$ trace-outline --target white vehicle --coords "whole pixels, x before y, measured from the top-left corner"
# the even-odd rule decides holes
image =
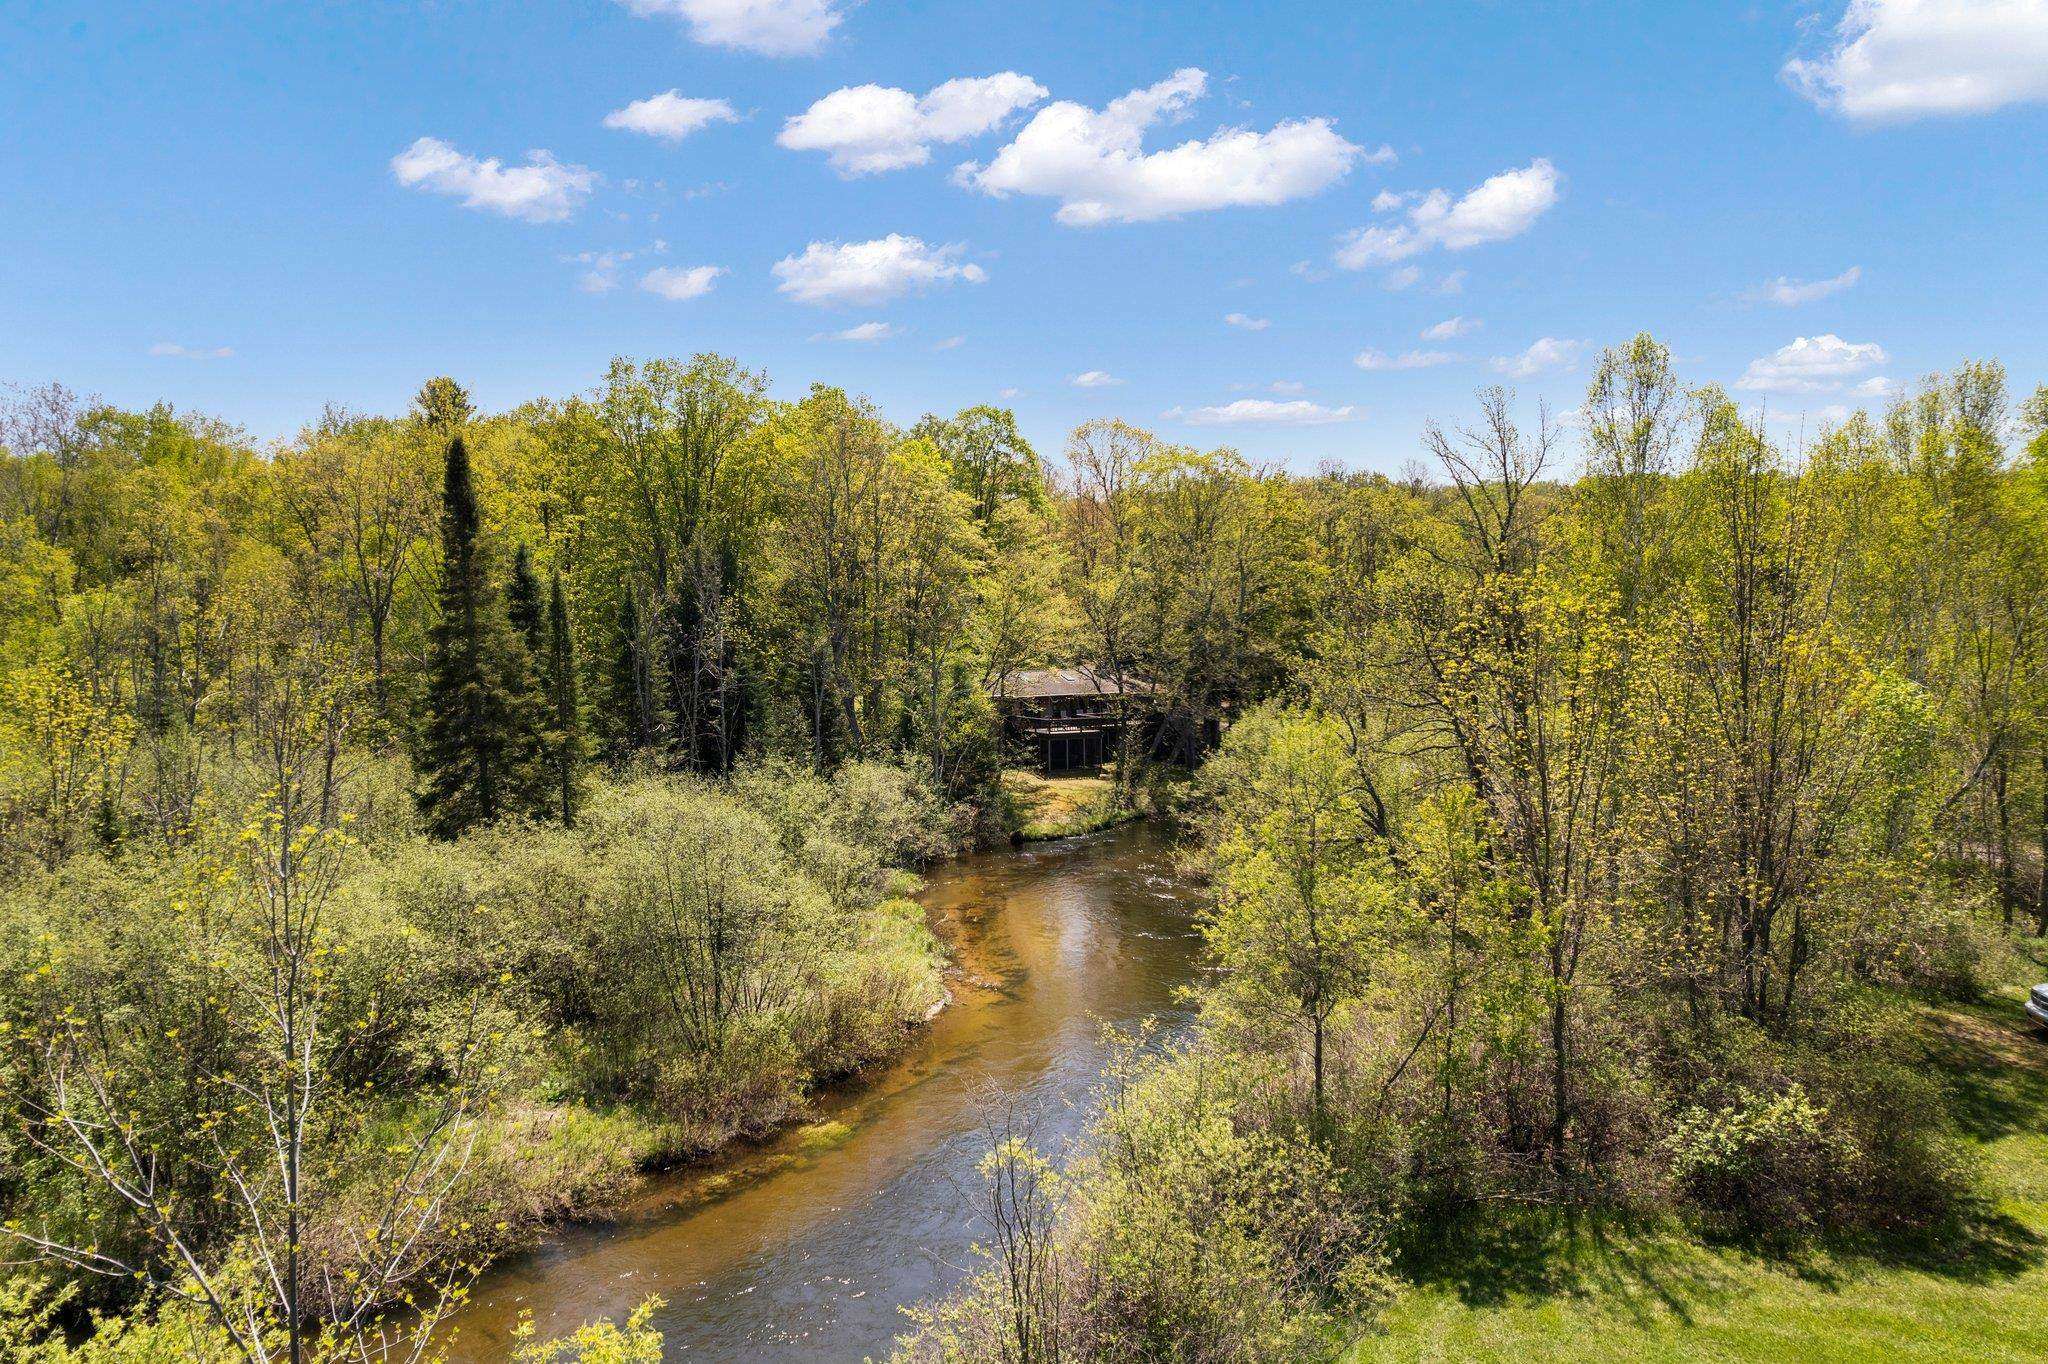
[[[2026,1011],[2039,1024],[2048,1028],[2048,982],[2034,986],[2025,1004]]]

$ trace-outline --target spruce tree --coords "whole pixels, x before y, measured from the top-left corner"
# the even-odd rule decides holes
[[[535,664],[536,675],[547,648],[546,625],[538,580],[534,572],[529,548],[523,541],[517,549],[507,591],[507,612],[512,625],[519,634]]]
[[[551,740],[558,814],[564,826],[574,826],[578,769],[582,758],[582,734],[577,698],[573,644],[560,572],[552,573],[548,615],[548,689],[552,712]]]
[[[556,813],[556,781],[546,616],[528,548],[523,544],[518,548],[506,593],[506,619],[512,630],[502,672],[509,703],[511,765],[508,773],[506,813],[546,818]]]
[[[514,765],[508,811],[543,818],[557,813],[556,761],[546,608],[528,546],[519,544],[506,590],[506,614],[517,640],[505,672],[514,736]]]
[[[431,635],[431,667],[418,762],[422,783],[416,799],[432,836],[449,839],[507,812],[516,753],[514,701],[506,686],[507,663],[516,661],[515,642],[490,575],[488,545],[480,536],[481,519],[467,451],[460,436],[449,441],[445,459],[441,531],[443,559],[439,590],[439,616]]]
[[[452,436],[460,432],[474,416],[474,409],[467,390],[451,378],[443,376],[428,380],[415,397],[412,417],[416,423],[441,436]]]
[[[621,592],[620,609],[609,675],[612,757],[622,759],[648,748],[653,741],[652,676],[636,590],[629,581]]]

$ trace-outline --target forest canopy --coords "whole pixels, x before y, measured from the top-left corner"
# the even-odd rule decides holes
[[[2016,403],[1997,364],[1972,362],[1790,448],[1719,389],[1688,387],[1649,336],[1605,352],[1567,425],[1497,389],[1423,439],[1429,472],[1287,471],[1096,419],[1045,457],[996,406],[894,425],[866,400],[823,385],[792,401],[728,357],[616,362],[590,392],[484,414],[456,380],[435,377],[399,415],[332,409],[274,444],[170,406],[127,412],[53,386],[14,394],[0,416],[0,1209],[39,1270],[7,1282],[0,1341],[71,1357],[45,1325],[150,1333],[248,1360],[423,1350],[482,1262],[552,1222],[602,1204],[642,1164],[685,1158],[782,1121],[815,1086],[888,1054],[943,998],[943,953],[908,894],[931,859],[1014,830],[995,683],[1019,667],[1076,664],[1153,688],[1155,725],[1108,766],[1117,803],[1175,813],[1195,835],[1212,965],[1191,1039],[1128,1061],[1098,1161],[1055,1181],[1020,1142],[990,1157],[1005,1245],[1039,1252],[1021,1299],[1013,1260],[933,1312],[910,1352],[967,1359],[1310,1357],[1332,1322],[1369,1315],[1411,1235],[1461,1209],[1536,1201],[1672,1208],[1726,1233],[1924,1230],[1967,1207],[1971,1179],[1897,1041],[1900,1000],[1970,993],[1998,939],[2048,925],[2048,388]],[[1255,1311],[1231,1291],[1250,1273],[1276,1284]],[[1222,736],[1196,776],[1165,763]]]

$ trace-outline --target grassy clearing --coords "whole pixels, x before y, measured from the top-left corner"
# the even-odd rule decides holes
[[[1530,1224],[1495,1218],[1460,1234],[1460,1254],[1414,1271],[1420,1285],[1391,1310],[1383,1332],[1350,1347],[1342,1364],[1393,1364],[1408,1361],[1855,1361],[2037,1361],[2048,1357],[2048,1041],[2026,1027],[2016,986],[1981,1007],[1929,1011],[1928,1059],[1947,1076],[1957,1123],[1982,1154],[1987,1202],[1966,1227],[1934,1244],[1879,1254],[1832,1251],[1787,1261],[1705,1246],[1673,1230],[1617,1228],[1610,1224]]]
[[[1113,783],[1106,778],[1089,776],[1046,777],[1026,770],[1014,769],[1003,772],[1002,787],[1018,837],[1028,841],[1069,837],[1101,830],[1139,817],[1140,810],[1116,804]]]

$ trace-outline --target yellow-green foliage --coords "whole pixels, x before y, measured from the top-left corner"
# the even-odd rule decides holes
[[[1577,1234],[1511,1245],[1506,1226],[1609,1228],[1632,1217],[1657,1230],[1597,1259],[1621,1311],[1679,1319],[1618,1344],[1669,1348],[1699,1297],[1662,1286],[1659,1262],[1727,1265],[1691,1237],[1734,1235],[1786,1258],[1935,1257],[1960,1248],[1989,1290],[1966,1309],[2000,1358],[2018,1333],[1986,1322],[2015,1280],[2038,1285],[2037,1238],[1985,1218],[1968,1145],[1982,1108],[1915,1047],[1916,1007],[1973,998],[2018,928],[2048,931],[2039,813],[2048,802],[2048,524],[2038,437],[2048,397],[2028,404],[2029,452],[2008,449],[2010,400],[1998,365],[1972,362],[1793,451],[1719,388],[1687,389],[1661,343],[1642,335],[1600,355],[1570,441],[1504,389],[1482,390],[1473,421],[1424,431],[1435,481],[1335,475],[1292,485],[1311,551],[1293,675],[1244,708],[1199,780],[1209,962],[1189,1056],[1155,1063],[1169,1077],[1197,1064],[1216,1076],[1218,1126],[1141,1080],[1095,1134],[1106,1172],[1135,1160],[1130,1114],[1155,1105],[1166,1124],[1154,1181],[1070,1177],[1055,1219],[1063,1252],[1115,1247],[1106,1281],[1150,1284],[1158,1312],[1077,1291],[1057,1299],[1066,1360],[1285,1358],[1346,1314],[1345,1304],[1299,1299],[1267,1325],[1204,1336],[1212,1256],[1266,1288],[1261,1237],[1300,1250],[1288,1200],[1266,1204],[1236,1177],[1268,1141],[1298,1141],[1384,1218],[1312,1228],[1325,1265],[1382,1234],[1417,1282],[1505,1292],[1570,1272]],[[1157,583],[1131,567],[1150,551],[1170,557],[1187,512],[1218,507],[1198,459],[1102,421],[1074,433],[1076,540],[1092,556],[1077,615],[1151,630],[1145,660],[1196,678],[1210,658],[1138,603]],[[1698,1354],[1770,1357],[1769,1340],[1817,1358],[1969,1355],[1960,1336],[1896,1323],[1882,1288],[1853,1313],[1793,1311],[1830,1332],[1808,1342],[1728,1308]],[[1560,1291],[1528,1313],[1454,1313],[1457,1334],[1389,1344],[1391,1357],[1562,1357],[1580,1348]],[[929,1318],[964,1331],[1001,1325],[1000,1275]],[[1228,1208],[1177,1209],[1209,1187],[1232,1188]],[[1923,1298],[1938,1315],[1962,1297],[1960,1284]],[[1132,1321],[1173,1325],[1129,1347]],[[1246,574],[1282,596],[1289,578]],[[1285,512],[1265,548],[1289,542]]]
[[[1383,1214],[1365,1183],[1340,1171],[1329,1150],[1297,1127],[1269,1125],[1243,1103],[1239,1077],[1222,1074],[1211,1056],[1178,1053],[1140,1067],[1132,1039],[1120,1039],[1108,1084],[1110,1102],[1090,1153],[1065,1175],[1014,1135],[998,1143],[982,1164],[988,1191],[983,1214],[997,1232],[982,1250],[987,1266],[962,1294],[919,1315],[919,1330],[903,1341],[898,1360],[961,1363],[990,1359],[1179,1360],[1226,1364],[1320,1359],[1332,1333],[1350,1313],[1368,1314],[1388,1290]]]
[[[52,1290],[46,1283],[26,1274],[0,1279],[0,1357],[17,1364],[168,1364],[224,1364],[245,1358],[199,1309],[181,1302],[119,1315],[95,1314],[84,1340],[72,1345],[58,1326],[58,1313],[76,1296],[70,1289]]]
[[[192,1191],[182,1232],[198,1255],[227,1262],[245,1233],[213,1143],[261,1151],[261,1119],[231,1083],[262,1060],[262,1023],[243,1003],[267,960],[248,914],[265,904],[244,873],[264,849],[287,848],[332,887],[305,960],[322,1014],[313,1057],[322,1118],[308,1147],[304,1254],[341,1283],[364,1268],[364,1236],[419,1150],[446,1149],[461,1172],[413,1246],[422,1264],[481,1259],[615,1201],[644,1166],[692,1155],[799,1114],[812,1085],[894,1052],[943,997],[940,951],[916,903],[887,893],[916,886],[896,864],[949,846],[951,809],[901,773],[853,768],[833,782],[756,772],[731,786],[677,777],[599,786],[576,828],[498,825],[449,844],[383,834],[366,844],[338,831],[287,833],[272,814],[235,829],[201,825],[184,849],[75,858],[0,899],[0,969],[14,985],[0,1001],[9,1168],[29,1175],[0,1185],[5,1214],[24,1228],[149,1262],[152,1253],[133,1214],[98,1183],[21,1140],[37,1107],[52,1108],[46,1043],[80,1039],[124,1125],[153,1155],[163,1179]],[[180,1317],[131,1331],[183,1329]]]
[[[1103,1167],[1066,1186],[1059,1244],[1096,1256],[1106,1297],[1081,1282],[1055,1303],[1161,1304],[1081,1317],[1140,1324],[1109,1358],[1193,1358],[1296,1351],[1329,1318],[1303,1280],[1252,1309],[1256,1321],[1217,1300],[1232,1278],[1266,1278],[1304,1261],[1320,1294],[1364,1264],[1396,1215],[1564,1201],[1769,1221],[1904,1241],[1959,1214],[1969,1167],[1937,1084],[1899,1045],[1899,998],[1970,994],[1986,977],[1987,950],[2029,920],[2048,930],[2040,810],[2048,802],[2048,396],[2025,406],[2018,442],[2003,370],[1969,362],[1796,451],[1714,388],[1689,390],[1647,336],[1604,353],[1575,423],[1577,449],[1486,391],[1467,427],[1428,427],[1438,477],[1305,476],[1171,444],[1120,420],[1075,430],[1055,487],[1010,419],[990,408],[901,430],[868,401],[822,383],[794,402],[720,355],[615,362],[592,395],[478,414],[454,381],[436,379],[412,412],[369,418],[331,411],[273,452],[204,416],[79,401],[53,386],[0,411],[0,1204],[43,1231],[153,1264],[180,1263],[149,1243],[120,1199],[27,1136],[50,1136],[56,1070],[101,1081],[92,1132],[141,1137],[186,1235],[212,1264],[251,1240],[243,1202],[275,1213],[291,1201],[267,1180],[241,1202],[223,1192],[226,1153],[261,1152],[307,1003],[322,1024],[302,1053],[317,1084],[305,1206],[325,1268],[458,1100],[445,1132],[478,1154],[428,1242],[480,1253],[612,1195],[632,1166],[700,1150],[801,1113],[821,1080],[885,1055],[941,997],[937,949],[904,893],[904,871],[996,830],[1004,758],[987,685],[1007,669],[1086,660],[1158,683],[1145,735],[1160,752],[1233,728],[1195,807],[1215,891],[1202,1062],[1230,1079],[1129,1178]],[[484,558],[561,574],[582,715],[552,711],[542,733],[523,724],[518,767],[546,747],[571,775],[579,722],[607,763],[573,826],[507,824],[431,845],[416,836],[405,756],[422,734],[461,732],[456,696],[430,697],[443,453],[459,435],[474,453]],[[1121,762],[1106,798],[1048,800],[1047,831],[1119,818],[1146,776]],[[1273,1164],[1292,1162],[1330,1223],[1266,1193]],[[503,683],[538,677],[529,647],[507,643]],[[1146,1232],[1091,1222],[1085,1194]]]
[[[632,1312],[622,1327],[607,1319],[583,1325],[568,1336],[541,1342],[532,1340],[534,1329],[530,1320],[521,1322],[515,1331],[514,1364],[661,1364],[663,1336],[649,1323],[665,1304],[659,1296],[648,1298]]]

